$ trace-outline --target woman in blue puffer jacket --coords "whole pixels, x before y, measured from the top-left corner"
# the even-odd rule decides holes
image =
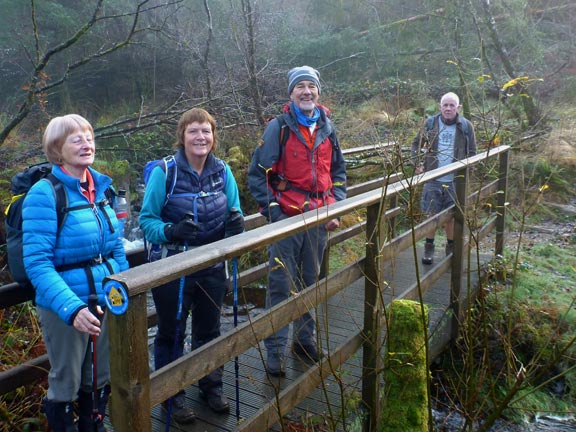
[[[39,180],[27,193],[23,206],[23,244],[24,266],[35,291],[37,310],[51,366],[48,380],[49,388],[43,403],[44,411],[53,432],[92,431],[94,422],[99,422],[98,431],[106,431],[100,417],[104,414],[110,390],[108,330],[102,281],[107,276],[127,269],[128,265],[121,239],[118,234],[118,221],[105,193],[112,183],[111,178],[91,169],[95,156],[94,132],[89,122],[79,115],[72,114],[52,119],[46,128],[43,139],[43,150],[48,160],[53,164],[52,175],[63,184],[68,202],[62,225],[58,227],[55,190],[51,181]],[[92,355],[89,345],[91,336],[96,336],[97,370],[97,394],[92,394]],[[98,299],[95,316],[88,308],[88,297],[94,293]],[[74,423],[72,404],[78,400],[78,430]],[[94,396],[98,402],[98,418],[94,418],[92,406]]]

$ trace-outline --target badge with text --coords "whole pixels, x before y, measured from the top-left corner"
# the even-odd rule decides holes
[[[125,313],[128,307],[128,296],[126,290],[123,285],[118,282],[119,281],[107,281],[104,287],[105,293],[105,298],[106,304],[108,308],[113,314],[117,315],[121,315]]]

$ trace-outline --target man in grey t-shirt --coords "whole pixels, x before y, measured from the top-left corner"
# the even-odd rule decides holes
[[[472,123],[459,114],[460,105],[459,98],[455,93],[450,92],[443,95],[440,101],[440,113],[427,119],[424,129],[415,137],[412,143],[412,155],[416,163],[415,174],[420,174],[427,171],[441,167],[476,154],[477,149],[474,131]],[[450,174],[428,182],[424,186],[421,203],[422,211],[429,216],[436,214],[453,205],[455,201],[453,174]],[[435,229],[426,236],[425,248],[422,263],[428,265],[433,263],[435,248],[434,240],[435,236]],[[454,222],[452,218],[444,227],[447,236],[446,255],[452,254],[453,238]]]

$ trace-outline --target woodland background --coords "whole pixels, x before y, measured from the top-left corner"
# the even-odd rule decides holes
[[[330,108],[343,149],[388,141],[407,146],[426,116],[437,111],[440,96],[450,90],[460,94],[465,116],[473,120],[481,149],[500,143],[513,146],[510,188],[512,240],[532,248],[534,241],[522,235],[525,225],[554,215],[541,205],[544,192],[562,205],[573,203],[576,180],[576,4],[571,0],[145,0],[0,0],[0,211],[10,202],[10,177],[29,164],[45,160],[40,147],[43,130],[51,117],[74,112],[85,116],[95,128],[97,147],[97,168],[113,176],[116,186],[128,188],[134,204],[141,196],[140,178],[145,162],[171,153],[177,121],[182,112],[198,105],[216,116],[220,141],[218,155],[231,164],[240,188],[242,208],[247,215],[258,210],[247,189],[246,173],[251,154],[269,118],[278,114],[288,99],[286,73],[292,67],[307,64],[320,70],[322,81],[321,103]],[[546,406],[549,412],[573,413],[576,388],[574,357],[575,330],[573,290],[576,235],[573,215],[556,217],[568,226],[565,237],[552,239],[535,253],[532,261],[519,254],[495,268],[498,274],[523,269],[531,284],[519,307],[489,305],[491,325],[470,327],[495,329],[488,341],[504,339],[501,346],[514,347],[513,358],[524,359],[528,370],[526,382],[543,392],[529,392],[516,409],[519,419]],[[499,416],[507,406],[486,407],[487,394],[510,394],[501,376],[508,376],[500,352],[487,345],[485,362],[453,361],[454,375],[443,378],[449,407],[463,414],[469,426],[490,412]],[[31,305],[0,311],[0,369],[19,363],[42,342]],[[41,387],[35,386],[0,399],[0,419],[9,419],[13,430],[36,430]],[[11,281],[4,260],[3,222],[0,226],[0,283]],[[556,357],[558,334],[568,339],[565,358]],[[481,392],[469,384],[492,374]],[[498,330],[508,320],[517,324],[513,329]],[[385,162],[370,168],[383,170]],[[551,392],[545,384],[561,389]]]
[[[458,92],[464,103],[464,113],[475,122],[479,138],[486,143],[503,140],[513,145],[520,137],[549,131],[549,104],[572,103],[576,95],[576,6],[569,0],[381,0],[288,0],[94,0],[79,2],[72,0],[0,0],[0,202],[9,200],[8,182],[17,169],[42,158],[40,145],[43,129],[51,117],[72,112],[85,116],[95,127],[99,162],[104,162],[116,181],[135,192],[144,162],[169,153],[178,116],[192,106],[203,106],[217,117],[221,139],[220,157],[228,158],[240,177],[268,117],[276,115],[287,100],[286,73],[291,67],[308,64],[321,71],[323,87],[321,102],[331,109],[344,148],[394,139],[403,144],[414,134],[423,115],[435,112],[440,94],[450,90]],[[254,211],[254,204],[244,189],[242,206]]]

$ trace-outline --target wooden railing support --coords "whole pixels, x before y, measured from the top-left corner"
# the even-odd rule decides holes
[[[454,243],[451,267],[451,279],[450,302],[452,313],[453,313],[451,331],[453,337],[457,336],[459,329],[461,305],[462,280],[465,245],[466,241],[465,228],[466,224],[465,220],[468,206],[467,194],[468,178],[468,170],[465,168],[456,172],[454,176],[454,181],[456,200],[453,216],[454,220]]]
[[[379,251],[382,239],[381,220],[381,203],[376,203],[367,207],[366,242],[365,279],[365,301],[363,332],[363,362],[362,385],[362,399],[368,413],[364,426],[364,431],[375,431],[378,423],[379,408],[378,398],[379,363],[379,359],[381,340],[381,332],[379,326],[381,311],[380,287],[381,277],[380,264],[381,260]]]
[[[109,319],[110,328],[111,372],[111,383],[112,389],[110,401],[110,416],[116,432],[152,431],[152,427],[150,414],[151,410],[150,401],[150,377],[147,335],[147,296],[145,292],[130,298],[130,305],[125,315],[118,316],[110,314]]]

